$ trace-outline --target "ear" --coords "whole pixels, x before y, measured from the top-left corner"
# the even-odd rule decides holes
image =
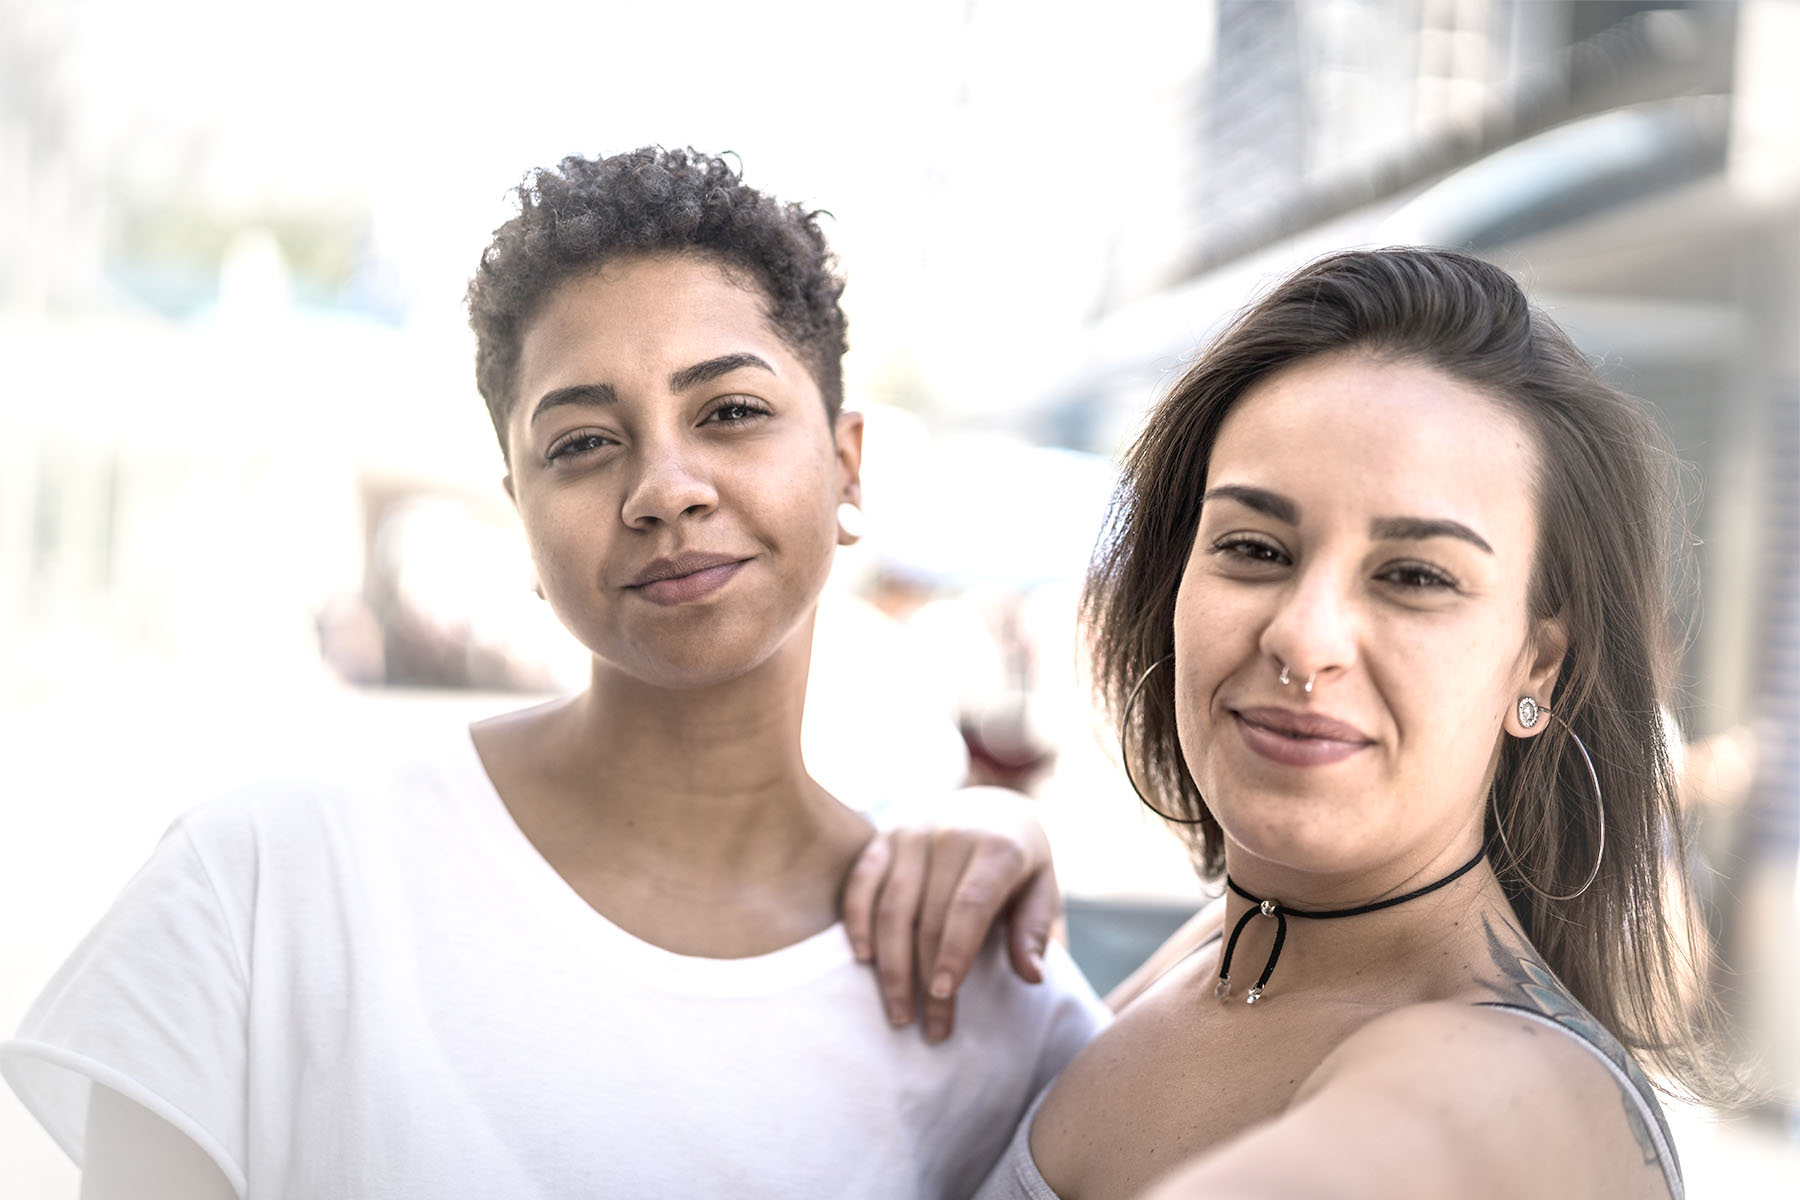
[[[838,503],[847,502],[861,506],[860,471],[864,417],[860,412],[840,411],[835,420],[833,434],[838,465]]]
[[[509,470],[502,478],[502,486],[505,493],[516,509],[518,502],[510,472]]]
[[[1529,696],[1541,709],[1551,709],[1551,699],[1570,641],[1565,626],[1559,618],[1546,618],[1538,622],[1528,649],[1527,672],[1519,687],[1517,695],[1511,698],[1504,722],[1505,729],[1514,736],[1525,738],[1536,736],[1548,727],[1549,721],[1541,716],[1531,728],[1524,727],[1518,719],[1517,700]]]

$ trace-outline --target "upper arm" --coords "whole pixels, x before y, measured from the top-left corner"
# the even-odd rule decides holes
[[[241,922],[249,906],[228,900],[240,891],[222,892],[185,820],[172,828],[94,929],[82,940],[28,1011],[16,1037],[2,1047],[8,1082],[52,1137],[79,1162],[105,1165],[104,1145],[91,1158],[84,1148],[89,1127],[97,1122],[101,1136],[137,1128],[107,1090],[139,1101],[207,1150],[229,1179],[241,1184],[248,1074],[248,970]]]
[[[1605,1069],[1570,1038],[1500,1013],[1449,1003],[1409,1009],[1371,1022],[1330,1055],[1298,1093],[1290,1109],[1174,1173],[1153,1194],[1160,1200],[1183,1196],[1356,1200],[1424,1200],[1450,1195],[1476,1200],[1532,1195],[1578,1195],[1617,1200],[1661,1200],[1667,1195],[1659,1164],[1642,1153],[1620,1091]]]
[[[1105,998],[1108,1007],[1116,1014],[1170,969],[1200,946],[1220,926],[1222,910],[1218,904],[1208,904],[1180,927],[1132,973],[1112,989]]]
[[[211,1158],[192,1140],[154,1113],[106,1086],[94,1084],[88,1108],[80,1196],[82,1200],[236,1200],[237,1193]]]

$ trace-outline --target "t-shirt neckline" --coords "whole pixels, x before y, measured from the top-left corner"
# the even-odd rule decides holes
[[[679,993],[714,996],[765,994],[793,988],[856,962],[842,921],[796,942],[764,954],[740,958],[717,958],[680,954],[647,941],[616,924],[582,897],[540,853],[517,823],[491,779],[475,745],[472,729],[463,725],[458,747],[471,813],[485,838],[505,862],[505,873],[538,896],[532,911],[541,911],[555,919],[577,945],[585,945],[604,957],[610,968],[628,969],[640,978]]]

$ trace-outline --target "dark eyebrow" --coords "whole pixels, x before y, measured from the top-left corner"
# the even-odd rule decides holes
[[[576,385],[552,390],[540,398],[531,415],[531,423],[549,409],[566,405],[602,406],[616,404],[618,395],[610,385],[602,383]]]
[[[774,368],[759,356],[748,352],[739,352],[719,356],[691,365],[671,374],[669,381],[672,391],[682,391],[742,368],[758,368],[774,374]],[[608,406],[618,403],[617,393],[608,383],[575,385],[550,391],[540,398],[532,414],[532,422],[549,409],[565,405]]]
[[[1263,489],[1239,485],[1222,485],[1209,490],[1203,495],[1202,504],[1218,499],[1234,500],[1247,507],[1289,524],[1298,524],[1299,509],[1292,501],[1280,495]]]
[[[1421,540],[1439,537],[1451,537],[1463,540],[1490,554],[1495,553],[1489,543],[1470,528],[1454,520],[1406,517],[1375,518],[1371,523],[1371,535],[1378,540]]]
[[[1494,553],[1489,543],[1468,526],[1454,520],[1411,517],[1379,517],[1371,521],[1371,536],[1380,540],[1423,540],[1438,537],[1451,537],[1463,540],[1490,554]],[[1290,499],[1266,490],[1240,485],[1222,485],[1205,492],[1202,503],[1217,499],[1229,499],[1288,524],[1298,524],[1300,510]]]
[[[720,356],[697,363],[672,373],[669,379],[671,390],[679,392],[742,368],[758,368],[775,375],[774,368],[759,356],[748,352],[738,352]]]

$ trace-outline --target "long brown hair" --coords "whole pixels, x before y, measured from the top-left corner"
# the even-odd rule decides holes
[[[1676,639],[1668,623],[1680,540],[1677,464],[1657,426],[1635,402],[1604,383],[1559,327],[1532,306],[1509,274],[1481,260],[1450,251],[1398,248],[1333,254],[1288,277],[1226,329],[1155,406],[1125,460],[1122,480],[1084,591],[1082,609],[1095,688],[1116,720],[1133,686],[1173,651],[1174,600],[1198,523],[1211,452],[1224,419],[1250,387],[1279,370],[1316,355],[1352,350],[1431,366],[1496,398],[1534,431],[1539,453],[1535,489],[1541,534],[1529,601],[1533,618],[1558,617],[1570,640],[1550,707],[1588,746],[1604,796],[1605,852],[1592,886],[1568,901],[1544,898],[1578,888],[1595,860],[1600,835],[1587,768],[1559,722],[1534,739],[1504,738],[1485,827],[1491,863],[1529,939],[1582,1005],[1679,1088],[1708,1100],[1729,1100],[1737,1090],[1698,1028],[1717,1028],[1710,1011],[1695,1012],[1682,974],[1693,969],[1664,912],[1665,887],[1687,895],[1679,804],[1661,713],[1675,672]],[[1162,669],[1144,681],[1121,747],[1148,802],[1184,830],[1201,873],[1216,877],[1223,865],[1223,834],[1185,767],[1176,732],[1172,671]]]

